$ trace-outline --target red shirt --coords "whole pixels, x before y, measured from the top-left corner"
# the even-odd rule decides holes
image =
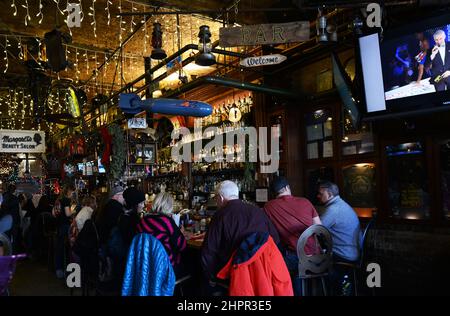
[[[291,250],[296,252],[297,243],[300,236],[309,226],[313,225],[313,218],[319,216],[313,205],[306,198],[295,197],[291,195],[286,195],[267,202],[264,207],[266,213],[276,228],[280,236],[280,240]],[[309,248],[313,251],[310,247],[315,245],[310,245],[313,240],[309,241],[306,248]],[[305,249],[306,253],[311,253],[306,249]]]

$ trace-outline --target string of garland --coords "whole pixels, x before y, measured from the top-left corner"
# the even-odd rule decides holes
[[[112,158],[110,166],[109,174],[112,179],[116,180],[120,179],[123,175],[125,166],[126,156],[126,150],[125,139],[123,131],[118,124],[111,124],[108,128],[108,132],[112,135],[113,139],[112,140]]]

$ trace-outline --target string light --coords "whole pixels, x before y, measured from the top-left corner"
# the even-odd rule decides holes
[[[136,22],[134,20],[134,15],[132,15],[130,27],[130,32],[133,32],[134,28],[135,25],[136,27]],[[133,13],[136,9],[137,10],[134,6],[133,2],[132,5],[132,11]]]
[[[79,0],[80,11],[81,19],[80,17],[80,22],[82,22],[84,18],[84,15],[82,7],[82,0]]]
[[[21,41],[21,37],[19,37],[18,41],[17,41],[19,53],[18,58],[19,56],[19,59],[23,60],[24,57],[22,47]]]
[[[94,33],[94,37],[97,37],[96,32],[96,27],[95,10],[95,4],[96,0],[92,0],[92,7],[91,5],[90,10],[93,11],[88,14],[91,16],[92,16],[93,20],[91,23],[92,26],[93,24]]]
[[[14,10],[13,16],[16,16],[17,14],[17,7],[14,0],[12,0],[12,2],[11,7],[15,9]]]
[[[107,23],[108,27],[110,24],[110,20],[111,20],[110,16],[109,5],[112,5],[112,2],[109,0],[106,1],[106,6],[105,10],[107,11],[108,22]]]
[[[127,22],[123,21],[123,18],[121,14],[118,16],[119,20],[119,43],[121,47],[122,45],[122,31],[125,31],[126,29],[122,27],[122,24],[127,24],[125,23]],[[119,0],[119,4],[118,8],[120,13],[122,13],[122,0]]]
[[[5,68],[4,73],[6,73],[8,69],[9,65],[8,60],[8,54],[7,47],[11,47],[10,46],[7,36],[5,36],[5,46],[4,51],[5,55],[4,58],[6,65],[5,63]]]
[[[38,37],[37,39],[38,43],[38,59],[41,60],[41,41]]]
[[[144,55],[146,55],[147,51],[147,41],[149,37],[149,35],[147,33],[147,26],[146,22],[147,18],[145,14],[142,21],[141,21],[144,25],[143,29],[144,33]],[[147,7],[143,6],[143,10],[145,13],[146,8]]]
[[[41,17],[39,21],[38,20],[38,24],[41,24],[43,20],[44,17],[42,11],[43,6],[42,4],[42,0],[39,0],[39,11],[37,15],[35,16],[38,17],[40,16]]]
[[[89,74],[89,63],[88,54],[87,50],[85,50],[85,54],[83,55],[86,59],[85,58],[86,62],[86,74]]]
[[[60,15],[64,15],[64,12],[60,9],[59,4],[60,0],[55,0],[54,1],[57,5],[57,7],[58,11],[62,14]]]
[[[26,9],[27,13],[24,19],[25,21],[25,26],[29,25],[28,24],[27,20],[30,21],[31,19],[30,15],[29,14],[29,9],[28,0],[25,0],[25,5],[22,5],[22,7]]]
[[[77,85],[79,81],[79,76],[80,72],[78,68],[78,57],[79,53],[77,48],[76,47],[75,58],[75,65],[74,63],[76,74],[76,81]]]

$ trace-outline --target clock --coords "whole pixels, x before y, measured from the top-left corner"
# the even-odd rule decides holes
[[[230,108],[228,116],[229,121],[233,122],[237,122],[241,119],[242,115],[241,112],[238,107],[234,106],[231,108]]]

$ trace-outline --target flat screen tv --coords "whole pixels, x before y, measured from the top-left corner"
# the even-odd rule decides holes
[[[368,117],[384,116],[388,114],[405,115],[409,113],[423,113],[450,109],[450,14],[446,14],[429,18],[386,32],[381,44],[378,33],[366,35],[359,38],[359,49],[361,66],[364,84],[364,98]]]

